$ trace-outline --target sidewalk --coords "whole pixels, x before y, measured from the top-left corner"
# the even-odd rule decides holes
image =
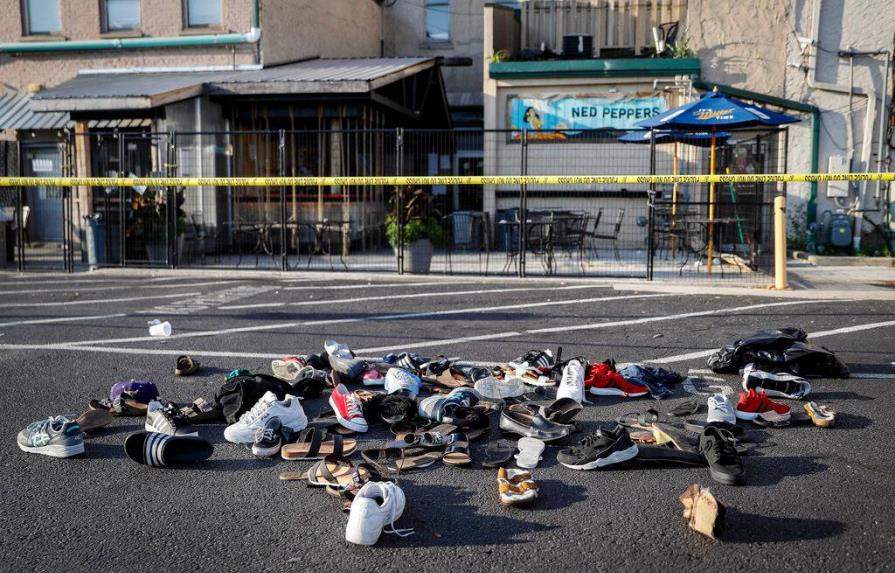
[[[178,269],[105,269],[73,275],[59,272],[16,273],[0,271],[0,279],[6,280],[37,275],[41,277],[115,279],[161,278],[241,280],[298,281],[304,282],[351,281],[402,283],[441,281],[445,282],[523,284],[535,282],[555,282],[567,284],[604,284],[620,291],[657,292],[691,294],[771,297],[778,298],[811,299],[819,298],[865,300],[895,300],[895,268],[875,266],[815,266],[804,262],[790,260],[789,265],[790,291],[777,291],[760,284],[738,283],[714,283],[710,281],[664,280],[648,281],[641,279],[566,276],[558,277],[531,276],[525,280],[512,276],[446,275],[438,273],[426,275],[364,272],[298,271],[284,272],[269,270]]]

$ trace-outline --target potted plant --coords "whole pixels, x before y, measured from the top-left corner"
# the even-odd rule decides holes
[[[143,242],[148,263],[169,263],[169,256],[167,234],[167,206],[165,202],[166,189],[162,188],[151,187],[145,189],[142,194],[136,192],[131,200],[133,227],[133,236]],[[176,236],[179,240],[185,227],[185,213],[182,207],[184,202],[183,189],[179,188],[175,191],[176,211]],[[182,247],[181,242],[177,241],[178,253]]]
[[[389,242],[397,254],[401,242],[404,247],[404,271],[415,274],[425,274],[429,272],[435,244],[442,244],[444,235],[440,214],[433,204],[433,197],[421,189],[401,189],[392,199],[392,207],[386,218],[386,233]]]

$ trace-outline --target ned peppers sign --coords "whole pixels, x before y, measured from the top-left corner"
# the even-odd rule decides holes
[[[617,129],[622,130],[635,129],[635,122],[663,113],[668,109],[664,97],[658,96],[608,97],[571,97],[565,96],[544,98],[514,97],[509,102],[510,127],[514,130],[528,129],[529,137],[550,136],[550,138],[560,138],[574,136],[577,131],[603,129]],[[535,133],[539,131],[548,132],[552,130],[566,130],[565,134]]]

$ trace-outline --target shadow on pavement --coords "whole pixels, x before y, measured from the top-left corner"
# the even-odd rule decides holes
[[[727,508],[724,533],[721,537],[722,542],[733,543],[753,543],[798,541],[822,539],[839,535],[845,530],[845,526],[842,522],[830,520],[803,518],[790,518],[772,517],[741,512],[735,509]]]
[[[404,482],[401,486],[409,499],[415,499],[414,510],[406,512],[398,527],[414,527],[418,534],[398,541],[403,546],[431,547],[448,546],[464,546],[513,545],[529,542],[518,537],[549,531],[557,527],[535,523],[525,518],[525,514],[521,512],[519,519],[504,515],[484,515],[480,513],[478,504],[472,499],[476,492],[458,487],[430,484],[420,485]],[[437,508],[437,520],[425,511],[426,505],[421,499],[432,500],[431,509]],[[383,535],[379,545],[385,548],[392,546],[394,541]],[[552,487],[557,488],[559,484],[555,482]],[[574,496],[582,495],[579,491]]]
[[[748,456],[744,461],[747,479],[747,486],[764,486],[776,484],[786,477],[795,477],[819,473],[827,469],[827,465],[817,462],[814,458],[807,456]]]
[[[874,398],[851,391],[830,391],[826,392],[812,392],[808,399],[822,402],[831,401],[847,400],[864,401],[873,401]]]

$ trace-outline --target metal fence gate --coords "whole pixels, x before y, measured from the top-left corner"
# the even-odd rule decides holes
[[[532,276],[543,275],[690,279],[765,280],[771,254],[771,190],[764,186],[717,187],[713,203],[705,185],[658,186],[639,184],[546,186],[504,185],[397,188],[392,186],[75,188],[60,191],[61,212],[48,215],[63,227],[61,267],[71,269],[78,265],[253,268],[289,271],[320,270]],[[119,131],[72,135],[59,147],[62,174],[137,177],[169,176],[200,177],[452,175],[624,175],[708,173],[706,149],[678,149],[619,143],[620,131],[375,130],[180,132]],[[785,163],[785,146],[780,133],[747,134],[719,149],[719,169],[739,173],[772,172]],[[2,203],[13,210],[32,207],[34,190],[7,190]],[[28,268],[42,260],[33,252],[20,253],[24,241],[14,237],[16,265]],[[706,249],[709,235],[714,248],[710,266]]]

